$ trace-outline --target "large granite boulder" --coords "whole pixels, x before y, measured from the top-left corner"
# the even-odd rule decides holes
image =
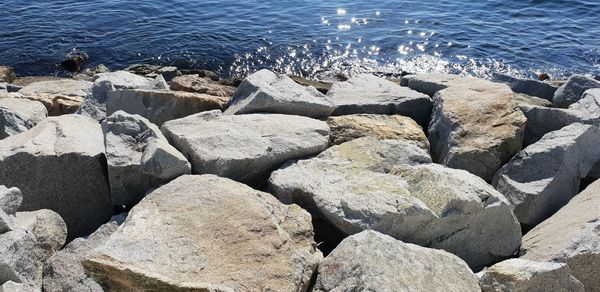
[[[331,147],[314,158],[290,163],[272,173],[269,182],[270,191],[284,203],[296,203],[307,209],[316,217],[323,218],[346,234],[353,234],[370,229],[378,231],[403,241],[448,251],[459,256],[476,270],[494,261],[513,255],[519,248],[521,237],[520,227],[506,199],[483,180],[465,171],[452,169],[433,163],[426,151],[411,143],[401,140],[378,140],[372,137],[365,137]]]
[[[426,248],[400,241],[375,231],[363,231],[363,232],[347,237],[319,264],[319,274],[313,291],[454,291],[459,292],[480,291],[476,276],[460,258],[444,251]]]
[[[67,226],[58,213],[43,208],[42,210],[23,212],[16,212],[14,222],[15,227],[25,230],[35,236],[37,244],[36,244],[43,252],[46,258],[48,258],[63,246],[66,241],[67,235]]]
[[[116,291],[242,291],[307,291],[311,277],[322,257],[321,253],[316,251],[310,215],[296,205],[283,205],[270,195],[231,180],[211,175],[182,176],[152,192],[131,210],[125,222],[100,246],[85,257],[83,265],[87,272],[105,289]]]
[[[112,206],[106,174],[106,165],[102,132],[100,125],[90,118],[78,115],[64,115],[64,116],[48,118],[26,132],[0,140],[0,184],[18,187],[23,192],[23,200],[20,210],[29,211],[48,209],[55,211],[62,217],[68,226],[69,238],[73,238],[91,233],[112,215]]]
[[[108,168],[108,174],[113,205],[124,205],[131,206],[138,202],[149,191],[181,175],[191,174],[191,165],[184,156],[172,146],[168,142],[158,127],[139,115],[132,115],[121,111],[117,111],[102,122]]]
[[[95,83],[103,81],[107,81],[111,83],[116,89],[153,89],[153,80],[145,77],[141,76],[125,71],[116,71],[114,72],[109,72],[96,74],[93,79]]]
[[[501,82],[506,84],[510,87],[512,91],[516,93],[520,93],[542,98],[546,100],[552,101],[555,93],[558,88],[559,87],[550,83],[532,79],[526,79],[514,77],[506,74],[498,73],[493,73],[492,79],[497,82]]]
[[[313,87],[305,87],[296,83],[285,74],[277,75],[269,70],[263,69],[247,77],[238,87],[225,112],[227,114],[268,113],[274,113],[307,116],[314,118],[327,118],[334,110],[334,105],[327,96],[321,93]]]
[[[381,139],[402,139],[413,142],[420,147],[429,152],[429,142],[423,130],[413,119],[399,115],[384,115],[362,114],[357,114],[353,115],[335,116],[327,119],[327,122],[331,129],[331,142],[335,145],[366,136],[372,136]]]
[[[597,209],[600,204],[600,181],[596,181],[587,187],[584,191],[577,195],[566,205],[551,217],[540,224],[526,234],[523,239],[522,252],[522,259],[538,261],[549,261],[568,264],[574,277],[583,283],[586,291],[600,291],[600,246],[600,214]]]
[[[108,92],[116,90],[110,81],[101,79],[94,82],[92,89],[92,93],[86,97],[79,108],[76,112],[78,114],[85,115],[90,117],[100,122],[106,118],[106,101],[108,94]]]
[[[513,159],[499,170],[494,179],[493,184],[497,190],[504,194],[514,207],[515,214],[521,223],[527,226],[534,226],[550,216],[568,202],[578,191],[581,179],[586,177],[591,168],[600,158],[600,129],[595,126],[576,123],[547,134],[539,141],[527,147],[516,155]]]
[[[108,92],[108,98],[106,103],[107,115],[111,115],[116,111],[121,110],[128,113],[141,115],[153,123],[160,126],[167,121],[182,118],[196,113],[218,109],[222,110],[227,102],[228,98],[193,93],[174,91],[144,90],[130,89],[132,90],[118,90]]]
[[[8,281],[1,285],[0,286],[0,292],[41,292],[40,288],[35,286],[22,283],[17,283],[13,281]]]
[[[572,75],[566,83],[561,86],[555,93],[553,98],[553,102],[554,106],[559,107],[563,107],[565,108],[581,99],[584,92],[589,89],[594,88],[600,88],[600,81],[594,79],[586,76],[580,75]]]
[[[184,75],[176,77],[171,81],[170,88],[171,90],[180,91],[184,91],[196,93],[200,93],[215,96],[227,97],[228,98],[232,97],[236,89],[235,87],[226,85],[222,85],[208,77],[201,77],[197,75]]]
[[[47,117],[47,109],[42,103],[26,99],[12,98],[0,98],[0,139],[2,139],[28,130]]]
[[[88,81],[68,79],[60,79],[58,80],[53,80],[34,82],[22,88],[18,93],[25,98],[38,101],[45,105],[49,115],[54,116],[73,113],[77,110],[85,98],[91,91],[93,83]]]
[[[400,82],[401,85],[433,97],[437,92],[450,87],[465,87],[474,90],[478,90],[482,89],[487,91],[490,88],[500,88],[495,86],[494,83],[490,81],[478,78],[465,77],[451,74],[437,74],[414,74],[403,76]]]
[[[415,120],[421,125],[427,125],[430,118],[432,104],[430,98],[426,95],[404,87],[402,87],[395,83],[369,74],[363,74],[351,78],[346,81],[333,84],[327,95],[335,105],[335,110],[332,115],[342,115],[362,113],[379,114],[397,114],[410,117]]]
[[[569,109],[581,112],[581,113],[590,118],[594,118],[600,121],[600,88],[592,88],[594,89],[589,89],[584,92],[581,98],[576,102],[570,105]]]
[[[584,288],[583,284],[571,275],[571,271],[567,265],[562,263],[541,262],[519,259],[510,259],[491,266],[478,274],[479,282],[483,292],[509,291],[536,292],[550,291],[561,292],[583,292]]]
[[[256,186],[263,185],[272,170],[277,168],[288,160],[301,158],[313,155],[325,150],[328,146],[330,129],[325,122],[305,117],[288,115],[272,114],[224,115],[219,111],[211,111],[168,122],[161,129],[169,141],[191,161],[193,173],[198,174],[210,173],[229,178]]]

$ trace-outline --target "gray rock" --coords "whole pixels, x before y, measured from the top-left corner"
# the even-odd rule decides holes
[[[169,85],[168,85],[166,80],[165,79],[162,75],[159,75],[153,80],[152,87],[154,89],[169,91],[170,90]]]
[[[158,73],[157,80],[159,76],[163,76],[161,78],[164,82],[165,85],[169,82],[171,81],[180,74],[177,67],[170,66],[164,67],[159,68],[156,72],[157,75]],[[164,89],[168,89],[168,86]]]
[[[42,103],[26,99],[14,98],[0,98],[0,139],[2,139],[28,130],[47,117],[47,109]]]
[[[60,80],[54,80],[34,82],[22,88],[19,92],[20,93],[25,96],[33,96],[46,94],[47,95],[58,96],[56,95],[62,96],[73,97],[81,101],[84,97],[90,93],[93,83],[88,81],[75,80],[69,79],[62,79]]]
[[[177,120],[167,122],[161,129],[169,141],[190,160],[192,167],[192,172],[198,174],[210,173],[229,178],[256,186],[263,184],[271,171],[290,159],[297,159],[313,155],[325,150],[328,146],[330,129],[325,122],[300,116],[272,114],[224,115],[217,111],[204,112]]]
[[[225,114],[270,113],[274,113],[307,116],[314,118],[327,118],[335,109],[334,105],[328,98],[313,87],[305,87],[300,85],[295,82],[285,74],[277,75],[268,70],[264,69],[257,72],[247,77],[237,89],[229,103]]]
[[[375,231],[363,231],[363,232],[347,237],[319,264],[319,274],[313,291],[454,291],[458,292],[475,291],[480,291],[476,277],[466,264],[459,258],[449,253],[439,250],[426,248],[411,244],[404,243],[393,238]]]
[[[23,200],[23,196],[20,190],[16,187],[8,188],[0,184],[0,209],[7,213],[9,215],[14,215],[17,211]]]
[[[397,114],[410,117],[417,121],[422,126],[427,125],[430,117],[432,104],[431,100],[428,96],[407,88],[399,86],[395,83],[369,74],[364,74],[349,79],[343,82],[334,83],[326,96],[329,96],[336,107],[332,115],[343,115],[360,113],[381,114]]]
[[[126,214],[122,214],[113,217],[109,222],[103,225],[96,231],[87,237],[81,238],[76,238],[61,250],[55,253],[47,262],[44,268],[43,277],[43,285],[44,291],[102,292],[104,291],[98,283],[86,274],[81,262],[86,255],[92,250],[103,244],[108,238],[122,223],[125,220]]]
[[[509,259],[492,266],[479,273],[479,282],[483,292],[509,291],[520,292],[542,292],[546,291],[565,292],[583,292],[584,288],[583,284],[571,275],[571,271],[566,264],[545,262],[539,262],[520,259]]]
[[[82,263],[86,271],[105,289],[113,291],[306,291],[313,273],[323,256],[315,249],[310,214],[295,205],[284,205],[270,195],[225,178],[209,175],[193,176],[182,176],[152,192],[131,210],[126,221],[100,246],[87,255]]]
[[[79,114],[88,116],[100,122],[106,118],[106,101],[108,94],[108,92],[116,90],[110,80],[101,79],[94,82],[92,89],[92,94],[87,96],[86,97],[79,108],[76,113]]]
[[[16,79],[16,75],[13,68],[8,66],[0,66],[0,82],[4,82],[11,83]]]
[[[458,75],[446,74],[414,74],[401,77],[400,85],[405,86],[433,97],[437,92],[450,87],[466,87],[475,90],[482,88],[484,89],[488,89],[492,86],[493,88],[493,83],[487,80],[477,78],[463,77]]]
[[[93,80],[96,84],[96,82],[104,81],[108,81],[117,89],[153,89],[153,80],[125,71],[116,71],[114,72],[100,73],[95,75]]]
[[[119,110],[143,116],[155,124],[160,126],[167,121],[181,118],[204,111],[208,111],[217,109],[222,111],[229,98],[192,93],[173,91],[141,90],[117,90],[108,93],[108,99],[106,105],[108,116]]]
[[[547,134],[539,141],[527,147],[516,155],[513,159],[499,170],[494,179],[493,184],[497,190],[504,194],[514,207],[515,214],[521,223],[527,226],[534,226],[550,216],[564,205],[578,192],[580,180],[586,176],[594,164],[599,160],[600,156],[600,130],[595,126],[576,123]]]
[[[569,78],[569,80],[557,90],[553,98],[553,102],[554,106],[559,107],[563,107],[565,108],[581,99],[584,92],[589,89],[594,88],[600,88],[600,82],[592,78],[586,76],[580,75],[574,75]]]
[[[170,86],[171,90],[192,92],[224,97],[231,98],[236,90],[236,87],[231,86],[223,84],[217,81],[208,77],[202,77],[198,75],[183,75],[175,78],[171,81]]]
[[[270,191],[284,203],[297,203],[311,212],[314,216],[323,218],[348,235],[371,229],[381,232],[403,241],[448,251],[459,256],[475,269],[480,268],[494,261],[513,255],[519,247],[521,238],[520,227],[506,199],[481,179],[465,171],[448,168],[432,163],[426,151],[411,143],[401,140],[378,140],[369,136],[331,147],[314,158],[290,163],[272,173],[269,182]]]
[[[43,264],[47,257],[43,250],[38,247],[36,239],[34,235],[22,229],[17,229],[0,235],[0,283],[4,283],[8,281],[12,281],[18,283],[24,283],[30,285],[39,286],[41,280]]]
[[[158,127],[139,115],[133,115],[118,111],[106,119],[102,124],[107,158],[109,180],[113,205],[131,206],[138,202],[147,192],[181,175],[191,173],[191,166],[184,156],[168,143]]]
[[[522,254],[525,254],[520,258],[537,261],[550,261],[568,264],[574,277],[583,283],[586,291],[600,291],[600,246],[600,214],[597,209],[600,204],[600,181],[595,181],[582,192],[574,197],[570,202],[551,217],[540,224],[526,234],[523,239]]]
[[[584,113],[588,117],[595,118],[600,121],[600,88],[592,88],[594,89],[589,89],[584,92],[581,99],[574,103],[569,106],[569,109],[577,111]]]
[[[9,282],[6,282],[0,286],[0,292],[41,292],[40,288],[35,286],[22,283],[18,283],[11,281],[7,281]]]
[[[67,227],[65,223],[59,215],[51,210],[44,209],[30,212],[18,212],[14,220],[15,227],[25,230],[35,236],[37,244],[36,244],[44,253],[47,259],[49,257],[62,247],[65,243],[67,235]]]
[[[590,119],[578,111],[567,109],[553,108],[534,106],[525,106],[523,105],[519,107],[527,119],[524,135],[523,146],[528,146],[540,140],[546,134],[560,129],[574,123],[579,123],[592,124],[594,119]]]
[[[552,101],[555,93],[558,87],[546,82],[541,81],[532,79],[527,79],[517,78],[509,75],[498,73],[493,73],[492,79],[497,82],[501,82],[506,84],[510,87],[512,91],[517,93],[521,93],[542,98],[546,100]]]
[[[68,227],[69,238],[73,238],[91,233],[112,215],[112,206],[107,178],[102,131],[100,125],[90,118],[79,115],[64,115],[59,117],[50,117],[26,132],[0,140],[0,181],[4,184],[17,187],[23,192],[23,200],[20,210],[26,211],[49,209],[58,213],[64,220]]]

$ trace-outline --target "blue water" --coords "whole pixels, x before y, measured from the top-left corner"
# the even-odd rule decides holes
[[[448,0],[410,0],[406,1],[372,0],[327,1],[323,0],[248,0],[244,1],[154,0],[142,1],[120,0],[92,0],[84,1],[62,0],[3,0],[0,11],[0,64],[14,66],[19,75],[63,74],[56,65],[74,48],[87,52],[90,57],[88,65],[104,64],[115,70],[133,63],[173,64],[182,68],[209,68],[226,75],[242,76],[259,68],[269,68],[286,73],[323,78],[339,72],[365,71],[396,74],[402,71],[421,72],[446,72],[485,76],[498,71],[525,76],[546,72],[557,78],[576,73],[598,74],[600,70],[600,1]]]

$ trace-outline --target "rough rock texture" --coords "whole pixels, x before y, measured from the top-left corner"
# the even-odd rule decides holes
[[[210,78],[206,77],[201,77],[198,75],[183,75],[174,78],[171,82],[170,87],[171,90],[192,92],[195,93],[200,93],[215,96],[227,97],[228,98],[232,97],[236,89],[235,87],[220,84]]]
[[[136,203],[149,191],[181,175],[191,173],[191,165],[183,155],[170,145],[157,126],[140,116],[128,114],[122,111],[118,111],[106,119],[102,124],[104,135],[108,168],[108,174],[113,205],[125,205],[130,206]]]
[[[513,254],[517,251],[521,238],[520,227],[504,197],[481,179],[465,171],[448,168],[432,163],[426,151],[404,140],[378,140],[372,137],[364,137],[332,147],[314,158],[290,163],[272,173],[269,182],[272,193],[285,203],[298,203],[316,216],[324,218],[346,234],[351,234],[370,229],[384,233],[401,240],[429,247],[443,249],[459,256],[475,269]]]
[[[198,174],[210,173],[229,178],[256,186],[264,184],[270,172],[288,160],[301,158],[316,154],[324,150],[328,147],[330,129],[325,122],[300,116],[273,114],[225,115],[217,111],[211,111],[168,122],[162,127],[162,131],[170,142],[189,159],[192,165],[192,172]]]
[[[518,292],[542,292],[546,291],[565,292],[583,292],[584,288],[583,284],[572,276],[569,268],[566,264],[545,262],[539,262],[520,259],[510,259],[494,265],[477,274],[480,278],[479,282],[483,292],[509,291]]]
[[[411,244],[404,243],[391,237],[375,231],[364,231],[346,238],[319,264],[319,274],[313,291],[454,291],[458,292],[481,291],[475,276],[466,264],[459,258],[444,251],[426,248]]]
[[[321,93],[313,87],[305,87],[296,83],[290,78],[284,74],[278,75],[268,70],[264,69],[257,72],[247,77],[238,87],[225,112],[227,114],[266,113],[275,113],[306,116],[316,118],[326,118],[334,111],[335,107],[328,97]]]
[[[24,283],[30,285],[38,286],[41,279],[43,264],[47,256],[43,250],[38,247],[35,236],[31,233],[22,229],[17,229],[0,235],[0,283],[4,283],[8,281],[12,281],[18,283]]]
[[[42,103],[25,99],[13,98],[0,98],[0,139],[2,139],[28,130],[47,117],[47,109]]]
[[[76,113],[88,116],[100,122],[106,118],[106,101],[108,92],[116,90],[110,81],[101,79],[94,82],[92,89],[92,93],[86,97],[79,108]]]
[[[22,202],[23,198],[21,191],[17,187],[8,188],[4,185],[0,185],[0,209],[9,215],[14,215],[17,211]]]
[[[588,117],[592,118],[592,117],[600,120],[600,88],[592,88],[594,89],[589,89],[584,92],[581,99],[574,103],[569,106],[569,109],[581,112]]]
[[[598,209],[600,202],[600,181],[596,181],[575,197],[555,214],[537,226],[526,234],[523,240],[522,251],[524,255],[520,258],[538,261],[549,261],[567,263],[572,272],[573,276],[583,283],[586,291],[600,291],[600,246],[600,213]]]
[[[364,74],[349,79],[346,81],[333,84],[327,95],[329,96],[336,107],[333,115],[341,115],[361,113],[382,114],[397,114],[410,117],[417,121],[421,125],[426,125],[429,121],[432,103],[430,98],[423,94],[407,88],[399,86],[395,83],[369,74]]]
[[[59,80],[54,80],[34,82],[22,88],[19,92],[25,98],[38,101],[44,104],[48,110],[48,114],[52,116],[73,113],[77,110],[83,100],[84,97],[91,92],[93,82],[68,79],[61,79]]]
[[[320,92],[324,94],[327,94],[333,83],[322,81],[308,79],[298,76],[289,76],[293,81],[303,86],[311,86],[318,90]]]
[[[27,211],[43,209],[50,209],[61,215],[68,227],[70,239],[92,232],[112,215],[112,207],[107,179],[102,132],[100,125],[90,118],[77,115],[64,115],[64,116],[48,118],[26,132],[0,140],[0,182],[6,185],[18,187],[24,195],[20,210]]]
[[[493,88],[495,84],[487,80],[477,78],[463,77],[458,75],[446,74],[414,74],[412,75],[402,76],[400,84],[422,93],[424,93],[430,96],[434,96],[437,92],[450,87],[465,87],[473,89],[473,90]]]
[[[429,151],[429,142],[422,128],[413,120],[407,117],[396,115],[383,115],[357,114],[355,115],[350,115],[331,117],[326,121],[331,129],[331,142],[335,145],[339,144],[362,137],[371,136],[381,139],[402,139],[413,142],[424,150]]]
[[[594,119],[589,119],[584,115],[581,112],[568,109],[542,107],[536,106],[520,106],[521,110],[527,119],[524,135],[523,146],[528,146],[540,140],[546,134],[560,129],[574,123],[591,123]]]
[[[563,107],[565,108],[581,99],[584,92],[589,89],[594,88],[600,88],[600,81],[594,79],[586,76],[580,75],[572,75],[567,82],[558,89],[555,93],[553,98],[553,102],[554,106],[559,107]]]
[[[14,222],[15,227],[25,230],[36,237],[37,246],[45,253],[46,258],[50,256],[64,245],[67,235],[67,227],[60,215],[50,210],[44,209],[30,212],[17,212]]]
[[[13,68],[8,66],[0,66],[0,82],[4,82],[11,83],[16,79],[16,75]]]
[[[94,78],[94,82],[108,81],[117,89],[153,89],[153,83],[152,79],[147,78],[125,71],[116,71],[114,72],[102,73],[96,74]]]
[[[12,281],[8,281],[0,286],[0,292],[42,292],[39,288],[32,285],[30,285],[22,283],[17,283]]]
[[[108,98],[106,103],[107,115],[110,115],[119,110],[122,110],[129,113],[141,115],[149,120],[153,123],[160,126],[167,121],[185,117],[199,112],[213,110],[217,109],[222,110],[227,102],[228,98],[193,93],[170,91],[144,90],[118,90],[108,92]]]
[[[102,287],[86,274],[81,261],[91,250],[103,244],[108,238],[126,218],[126,214],[122,214],[113,217],[109,222],[103,225],[96,231],[89,236],[84,238],[78,238],[69,243],[66,247],[54,254],[47,262],[44,268],[43,277],[43,285],[44,291],[103,292]]]
[[[310,214],[295,205],[283,205],[269,194],[257,191],[237,182],[212,175],[182,176],[151,193],[132,209],[123,225],[103,244],[91,252],[83,261],[83,266],[103,287],[116,291],[209,291],[306,291],[311,277],[322,257],[321,253],[315,250]]]
[[[508,75],[499,73],[495,73],[493,76],[493,80],[497,82],[501,82],[506,84],[510,87],[513,92],[526,94],[528,95],[542,98],[546,100],[552,101],[555,93],[558,87],[549,83],[537,80],[531,79],[526,79],[518,78]]]
[[[494,179],[493,184],[497,190],[504,194],[514,207],[515,214],[521,223],[528,226],[534,226],[550,216],[564,205],[578,192],[580,180],[586,176],[592,167],[600,157],[600,129],[595,126],[576,123],[547,134],[539,141],[527,147],[516,155],[513,159],[499,170]]]

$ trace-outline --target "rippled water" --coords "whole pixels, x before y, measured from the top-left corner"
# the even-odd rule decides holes
[[[260,68],[272,68],[278,71],[312,77],[325,77],[337,72],[364,71],[397,74],[402,71],[421,72],[449,72],[484,76],[498,71],[527,76],[545,71],[558,78],[575,72],[594,74],[600,73],[600,1],[446,0],[379,0],[324,1],[320,0],[252,0],[242,1],[152,0],[148,1],[108,0],[77,1],[69,0],[3,0],[0,12],[0,63],[14,66],[20,75],[61,74],[57,65],[73,47],[85,51],[90,55],[89,65],[104,63],[115,70],[133,63],[174,64],[183,68],[209,68],[223,73],[241,76]]]

